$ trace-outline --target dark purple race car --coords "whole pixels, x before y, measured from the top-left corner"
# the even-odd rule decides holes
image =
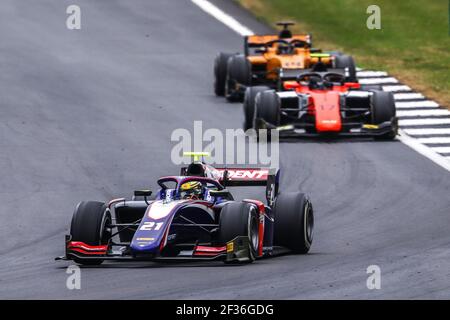
[[[285,193],[278,193],[279,171],[257,168],[214,168],[202,162],[196,161],[181,170],[181,175],[163,177],[158,180],[159,189],[154,199],[150,200],[152,192],[148,190],[139,190],[134,192],[134,196],[130,201],[124,198],[112,200],[108,203],[89,201],[78,203],[71,222],[70,235],[66,235],[66,248],[65,255],[56,259],[71,260],[86,265],[97,265],[106,260],[148,260],[152,261],[171,260],[222,260],[226,262],[252,262],[257,258],[273,254],[274,248],[280,246],[301,254],[307,253],[311,247],[314,220],[311,202],[306,195],[297,192]],[[258,200],[235,200],[227,187],[235,186],[266,186],[266,204]]]

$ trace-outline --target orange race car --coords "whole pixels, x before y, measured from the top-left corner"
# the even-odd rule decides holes
[[[242,101],[246,88],[250,86],[265,85],[277,90],[282,90],[281,80],[283,73],[288,72],[292,75],[293,71],[298,70],[299,74],[303,69],[311,68],[320,62],[331,68],[346,69],[348,81],[357,83],[355,62],[352,57],[338,52],[332,52],[324,53],[319,49],[312,48],[312,36],[308,34],[293,35],[289,28],[294,22],[280,22],[276,24],[282,28],[278,35],[254,35],[245,37],[244,44],[244,54],[235,54],[219,53],[215,59],[214,68],[215,79],[214,86],[216,96],[224,96],[230,101]]]

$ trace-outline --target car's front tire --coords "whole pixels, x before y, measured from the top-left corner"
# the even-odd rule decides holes
[[[217,97],[218,96],[224,96],[225,94],[225,83],[227,76],[227,70],[228,62],[229,58],[234,54],[223,53],[219,53],[216,57],[214,63],[214,91]]]
[[[266,86],[257,86],[253,87],[248,87],[245,92],[243,105],[244,111],[244,118],[245,116],[244,125],[244,131],[253,128],[255,113],[255,100],[258,93],[270,90],[270,88]]]
[[[104,245],[108,243],[111,233],[107,226],[111,223],[111,215],[105,203],[94,201],[85,201],[78,204],[74,212],[71,224],[70,232],[71,236],[71,241],[79,241],[92,246],[100,245]],[[104,259],[90,259],[74,258],[74,261],[80,264],[87,265],[98,265],[102,263]]]
[[[396,115],[396,111],[395,100],[392,92],[377,91],[373,91],[371,99],[371,111],[372,123],[375,125],[379,125],[385,122],[394,121]],[[375,139],[380,140],[393,140],[397,135],[397,127],[395,122],[391,131],[390,132],[380,136],[376,136]]]
[[[259,224],[258,213],[254,206],[243,202],[232,202],[225,205],[220,214],[220,218],[218,236],[218,242],[224,245],[237,237],[248,237],[250,245],[249,251],[248,262],[249,263],[253,262],[256,258],[258,250],[259,240]]]
[[[245,94],[236,87],[240,86],[244,86],[246,87],[251,85],[251,78],[252,76],[251,65],[247,58],[243,55],[233,55],[228,61],[227,71],[227,75],[225,83],[225,96],[229,102],[242,102]]]
[[[274,244],[276,245],[285,247],[293,251],[294,253],[305,254],[309,252],[313,238],[313,233],[314,221],[313,208],[311,203],[305,194],[295,192],[293,193],[280,193],[275,200],[274,209]]]

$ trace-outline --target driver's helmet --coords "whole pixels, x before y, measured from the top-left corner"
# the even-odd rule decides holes
[[[191,182],[186,182],[181,185],[180,188],[180,195],[181,199],[201,199],[203,194],[203,187],[201,182],[197,181],[189,181]]]
[[[277,53],[282,55],[285,54],[290,54],[292,53],[292,49],[290,45],[285,43],[279,43],[278,42]]]

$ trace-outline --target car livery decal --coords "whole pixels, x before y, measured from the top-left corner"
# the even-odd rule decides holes
[[[148,208],[147,212],[147,216],[151,218],[156,220],[161,219],[165,217],[170,214],[170,212],[181,202],[177,201],[166,202],[162,201],[156,201]]]
[[[165,235],[169,228],[174,215],[178,211],[176,210],[188,201],[183,200],[166,202],[165,200],[159,200],[150,204],[134,236],[130,246],[133,251],[138,252],[156,252],[162,243],[166,241]],[[150,239],[148,240],[142,240],[144,239]]]

